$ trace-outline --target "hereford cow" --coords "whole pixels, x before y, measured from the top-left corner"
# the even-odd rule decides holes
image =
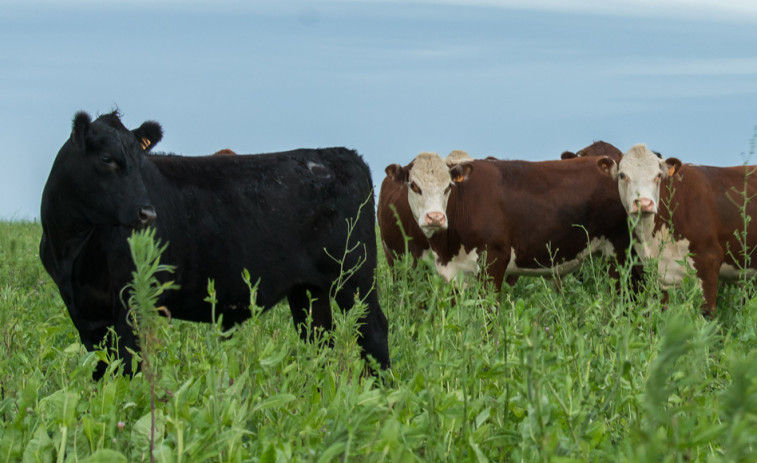
[[[241,276],[246,268],[257,285],[257,304],[267,309],[286,297],[301,337],[307,338],[306,318],[312,314],[312,326],[327,329],[333,325],[329,299],[333,296],[341,309],[349,309],[358,297],[368,306],[361,320],[359,343],[364,353],[373,356],[383,368],[388,368],[387,321],[380,308],[374,284],[376,256],[372,185],[369,169],[357,153],[343,148],[307,149],[260,155],[187,157],[168,155],[146,155],[143,148],[159,142],[163,132],[156,122],[148,122],[131,132],[124,127],[116,113],[104,115],[94,121],[83,111],[75,116],[72,132],[55,159],[43,193],[41,211],[43,234],[40,250],[41,261],[57,285],[85,347],[90,351],[103,341],[110,326],[120,338],[117,353],[124,361],[125,374],[131,373],[131,350],[139,348],[120,295],[134,268],[126,241],[134,229],[154,225],[158,239],[169,244],[160,262],[176,266],[174,274],[163,276],[175,281],[181,289],[163,293],[159,302],[174,318],[211,323],[211,305],[205,301],[208,278],[214,279],[218,299],[216,311],[226,329],[250,317],[250,293]],[[343,279],[342,269],[355,269],[355,273]],[[94,376],[102,376],[104,367],[99,364]]]
[[[425,258],[430,253],[430,246],[425,235],[413,217],[408,201],[407,184],[395,182],[387,171],[387,177],[383,180],[380,191],[377,209],[377,216],[383,248],[388,264],[392,267],[396,258],[406,254],[406,236],[407,238],[407,250],[415,261]],[[465,151],[455,150],[448,155],[445,161],[448,166],[452,166],[473,160]]]
[[[620,159],[622,152],[614,146],[601,140],[593,143],[575,153],[568,151],[564,151],[561,155],[561,159],[565,160],[568,159],[572,159],[578,157],[610,157],[614,159]]]
[[[394,165],[387,167],[387,175],[397,183],[407,185],[409,207],[418,226],[426,235],[436,256],[437,270],[448,280],[461,273],[476,273],[480,257],[486,250],[486,266],[496,288],[500,289],[504,275],[559,275],[575,270],[583,257],[596,252],[615,257],[622,263],[630,240],[626,225],[626,216],[612,181],[597,171],[595,159],[585,158],[543,162],[476,160],[449,168],[436,153],[421,153],[407,166]]]
[[[224,148],[224,149],[219,150],[212,154],[214,156],[232,156],[237,154],[236,152],[228,148]]]
[[[750,266],[746,275],[753,275],[757,265],[757,260],[752,259],[752,252],[757,245],[757,232],[751,227],[746,227],[746,243],[738,241],[744,237],[745,224],[740,208],[746,207],[745,212],[749,217],[757,217],[757,183],[756,166],[719,167],[684,165],[676,158],[663,159],[660,155],[651,151],[642,143],[631,148],[619,161],[609,158],[599,158],[596,162],[601,171],[616,180],[622,204],[629,215],[636,217],[634,231],[634,247],[642,259],[657,259],[658,280],[663,290],[679,285],[690,267],[695,270],[703,291],[705,315],[715,316],[718,279],[733,280],[740,278],[740,270]]]

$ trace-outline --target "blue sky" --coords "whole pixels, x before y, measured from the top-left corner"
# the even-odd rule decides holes
[[[536,160],[557,159],[563,150],[577,150],[601,138],[625,151],[637,142],[687,162],[716,165],[743,164],[757,125],[757,2],[730,0],[635,0],[343,1],[218,2],[169,1],[31,1],[3,1],[0,12],[0,219],[32,219],[38,217],[41,191],[56,153],[68,137],[74,112],[84,109],[94,115],[120,108],[127,126],[134,127],[149,119],[161,122],[166,136],[156,150],[196,156],[229,147],[240,153],[258,153],[306,147],[347,146],[363,153],[380,185],[386,164],[408,162],[420,151],[466,150],[473,156]]]

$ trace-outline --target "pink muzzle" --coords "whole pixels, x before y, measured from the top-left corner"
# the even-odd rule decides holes
[[[648,198],[640,198],[633,201],[632,212],[633,213],[641,212],[646,213],[655,213],[655,205],[654,201]]]
[[[430,212],[425,214],[424,221],[424,226],[429,227],[437,227],[441,228],[445,226],[446,222],[446,215],[441,212]]]

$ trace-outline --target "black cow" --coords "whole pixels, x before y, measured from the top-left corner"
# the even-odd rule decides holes
[[[119,295],[134,268],[126,240],[133,229],[153,224],[161,241],[170,243],[161,260],[177,267],[171,277],[181,289],[165,292],[158,304],[166,306],[174,318],[206,322],[212,321],[211,306],[205,301],[208,278],[214,279],[218,298],[215,314],[222,315],[225,328],[249,318],[249,291],[240,274],[248,268],[253,282],[259,280],[257,303],[267,309],[286,297],[301,338],[309,337],[304,323],[311,312],[313,327],[332,328],[330,296],[342,269],[357,268],[334,297],[339,306],[346,311],[358,297],[367,303],[367,314],[361,319],[359,343],[364,353],[373,356],[383,368],[388,368],[387,323],[375,291],[376,246],[372,182],[368,167],[356,152],[343,148],[307,149],[259,155],[186,157],[171,155],[149,155],[144,152],[162,138],[162,129],[157,122],[146,122],[136,130],[126,130],[117,113],[102,115],[93,122],[86,112],[76,114],[71,135],[58,153],[43,192],[41,212],[43,231],[39,257],[58,287],[85,347],[91,351],[106,338],[108,327],[114,326],[119,339],[117,354],[124,359],[125,374],[132,374],[129,349],[137,350],[137,342]],[[101,363],[95,372],[97,378],[105,372]],[[346,255],[342,264],[334,260]]]

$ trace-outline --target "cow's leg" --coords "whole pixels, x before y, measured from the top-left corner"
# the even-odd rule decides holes
[[[358,344],[361,349],[361,355],[364,359],[368,355],[374,358],[382,369],[387,369],[391,366],[388,348],[388,321],[380,306],[375,285],[375,265],[366,265],[370,260],[360,267],[355,274],[345,282],[343,287],[336,296],[336,302],[342,311],[346,311],[352,308],[355,303],[356,296],[360,298],[367,306],[365,314],[357,321],[359,333]]]
[[[380,306],[376,291],[366,284],[362,286],[367,290],[367,296],[363,299],[367,306],[367,312],[358,320],[359,330],[358,344],[361,348],[363,359],[368,355],[372,356],[378,363],[382,369],[390,368],[390,361],[388,349],[388,322]],[[341,310],[346,311],[354,305],[356,293],[362,297],[365,293],[348,284],[337,296],[336,300]]]
[[[662,291],[661,306],[661,310],[664,311],[668,309],[669,305],[669,292],[667,289],[663,289]]]
[[[76,319],[74,324],[79,333],[81,341],[88,352],[92,352],[96,350],[99,345],[103,344],[108,332],[108,328],[112,322],[99,320],[82,320]],[[106,362],[99,361],[92,375],[93,380],[99,380],[105,373],[107,366]]]
[[[711,319],[715,318],[716,310],[718,283],[718,273],[720,265],[712,259],[698,262],[695,259],[695,264],[697,268],[697,276],[701,281],[703,293],[704,301],[702,308],[703,315]]]
[[[492,282],[496,291],[501,291],[503,282],[505,278],[506,271],[510,258],[510,250],[502,251],[491,249],[486,251],[486,270],[492,280]],[[517,275],[508,275],[507,280],[512,286],[517,280]]]
[[[133,352],[138,352],[139,350],[137,335],[127,321],[127,310],[121,306],[120,302],[115,303],[119,306],[115,309],[116,313],[116,322],[114,328],[117,339],[112,340],[114,346],[114,350],[117,354],[118,358],[122,359],[123,363],[123,375],[132,376],[140,370],[140,366],[138,364],[135,371],[132,367]]]
[[[312,334],[319,329],[322,331],[329,331],[332,327],[332,317],[329,299],[328,292],[324,290],[309,289],[304,287],[299,287],[292,290],[287,296],[295,327],[298,331],[302,340],[312,340]],[[307,321],[309,314],[311,317],[311,329],[309,332]]]

